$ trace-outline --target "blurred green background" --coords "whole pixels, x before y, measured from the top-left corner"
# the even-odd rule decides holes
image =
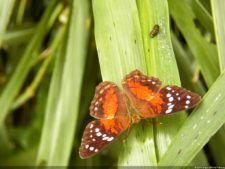
[[[79,0],[0,0],[0,161],[0,166],[10,165],[17,166],[113,166],[197,166],[225,166],[225,103],[225,77],[224,73],[225,61],[225,0]],[[105,150],[90,159],[82,160],[78,155],[82,133],[87,123],[94,119],[89,116],[89,106],[94,95],[95,87],[103,80],[113,81],[121,87],[121,79],[135,68],[150,76],[155,76],[161,79],[164,85],[169,84],[179,85],[199,94],[203,97],[201,104],[192,111],[178,113],[174,115],[141,121],[131,127],[129,135],[123,143],[126,133],[121,136]],[[160,26],[159,34],[151,39],[149,34],[155,24]]]

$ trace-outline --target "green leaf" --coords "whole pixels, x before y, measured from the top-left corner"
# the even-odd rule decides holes
[[[107,80],[115,82],[121,87],[121,80],[125,74],[130,73],[133,69],[138,69],[146,74],[157,76],[162,80],[164,84],[179,84],[179,78],[175,60],[170,39],[169,21],[169,17],[167,1],[161,0],[145,0],[141,1],[127,0],[122,1],[118,0],[111,0],[107,1],[101,0],[93,0],[93,6],[95,26],[95,35],[101,70],[103,80]],[[157,165],[157,158],[160,158],[165,152],[171,140],[184,120],[184,114],[180,113],[173,116],[161,118],[157,120],[163,123],[163,125],[156,125],[141,123],[133,126],[123,150],[120,153],[118,165]],[[160,24],[160,33],[154,38],[150,38],[149,33],[155,24]]]
[[[10,19],[13,9],[15,2],[15,0],[1,0],[0,3],[0,48],[2,45],[2,40],[3,40],[2,38],[7,28],[8,24],[10,20]]]
[[[215,34],[217,47],[219,58],[220,71],[222,72],[225,68],[225,50],[224,45],[225,47],[225,40],[224,42],[225,36],[225,17],[224,13],[225,5],[225,1],[223,0],[211,0],[212,13],[214,22]]]
[[[218,58],[217,54],[216,47],[215,45],[207,41],[206,40],[201,34],[200,30],[195,26],[194,21],[196,17],[191,8],[190,5],[187,0],[182,1],[178,0],[168,0],[169,4],[169,7],[171,15],[179,29],[182,33],[189,47],[200,67],[201,71],[202,74],[208,87],[213,84],[213,83],[218,76],[219,75],[218,62]],[[180,11],[182,11],[182,15],[181,16]]]
[[[225,84],[225,73],[220,75],[220,76],[207,93],[204,97],[201,104],[195,109],[182,126],[178,132],[176,136],[171,143],[171,145],[168,150],[160,161],[158,165],[165,166],[171,165],[174,166],[184,166],[188,165],[195,156],[218,130],[225,122],[225,115],[224,111],[225,107],[224,102],[225,96],[225,92],[224,88]]]
[[[189,1],[191,2],[191,6],[198,20],[204,27],[206,29],[212,34],[210,35],[214,35],[214,31],[213,24],[212,16],[210,14],[200,1],[201,0],[191,0],[193,1]]]
[[[77,119],[79,112],[80,97],[80,93],[81,89],[88,44],[91,23],[90,5],[88,0],[84,0],[82,1],[73,1],[73,4],[71,6],[71,13],[67,44],[65,62],[64,60],[63,71],[60,61],[57,62],[52,82],[48,104],[46,111],[46,116],[39,154],[37,163],[40,165],[44,162],[47,165],[57,165],[64,166],[68,164],[77,123]]]
[[[56,0],[52,0],[48,6],[40,22],[39,23],[34,35],[24,53],[18,65],[15,70],[15,72],[5,87],[0,97],[0,108],[1,106],[0,115],[0,128],[3,124],[6,116],[10,109],[12,103],[14,99],[18,93],[31,67],[31,63],[34,59],[33,54],[34,51],[37,51],[41,44],[45,34],[46,34],[46,30],[42,28],[48,23],[48,19],[50,18],[51,13],[54,9],[55,6],[57,2]]]

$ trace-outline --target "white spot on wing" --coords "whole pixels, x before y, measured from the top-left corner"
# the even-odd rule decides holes
[[[171,90],[171,88],[170,87],[166,87],[167,90]]]
[[[169,100],[171,102],[174,100],[173,97],[170,97]]]
[[[168,114],[166,113],[171,113],[172,111],[172,109],[169,109],[164,113]]]
[[[92,125],[91,123],[90,128],[93,128],[93,124]]]
[[[188,100],[189,99],[192,97],[189,95],[186,96]]]
[[[95,149],[95,152],[98,152],[98,149]]]
[[[107,137],[103,137],[102,140],[107,140],[109,138]]]
[[[94,111],[97,111],[99,109],[96,107],[95,106]]]
[[[174,106],[175,105],[170,105],[168,108],[168,109],[172,109]]]
[[[96,127],[95,132],[99,132],[100,130],[101,129],[97,128]]]
[[[89,150],[92,151],[94,150],[94,147],[90,147]]]
[[[187,99],[186,104],[190,104],[190,100],[188,100]]]
[[[188,109],[190,107],[187,105],[185,105],[185,108]]]
[[[171,94],[169,93],[165,96],[167,97],[171,97]]]
[[[95,135],[100,136],[103,134],[100,132],[99,132]]]
[[[115,138],[113,137],[111,137],[107,139],[107,141],[111,141]]]
[[[89,145],[87,145],[89,144],[85,145],[85,148],[88,149]]]

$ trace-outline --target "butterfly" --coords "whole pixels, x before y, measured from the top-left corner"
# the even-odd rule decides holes
[[[122,81],[122,86],[123,90],[120,90],[117,85],[112,82],[106,81],[99,84],[96,88],[95,95],[90,107],[90,115],[98,119],[90,122],[86,127],[84,131],[79,152],[81,158],[88,158],[96,154],[102,150],[124,131],[130,127],[134,123],[138,123],[142,119],[148,119],[192,108],[200,102],[201,98],[200,96],[183,88],[173,85],[168,85],[161,88],[162,83],[158,78],[145,76],[138,70],[133,70],[130,74],[126,75]]]

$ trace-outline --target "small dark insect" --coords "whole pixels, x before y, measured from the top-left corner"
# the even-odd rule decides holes
[[[154,25],[154,26],[151,32],[150,33],[150,37],[153,38],[159,33],[159,25],[158,24]]]

